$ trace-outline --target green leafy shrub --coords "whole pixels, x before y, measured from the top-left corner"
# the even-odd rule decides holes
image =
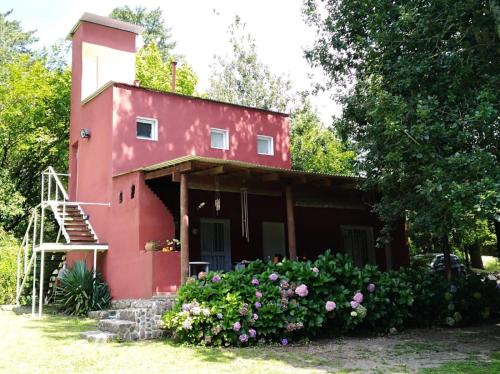
[[[15,302],[17,269],[17,252],[19,248],[19,244],[13,236],[7,233],[0,227],[0,304],[9,304]]]
[[[109,288],[99,275],[94,280],[93,273],[87,269],[85,262],[80,261],[75,263],[70,269],[63,273],[60,279],[60,284],[57,288],[56,297],[56,304],[59,310],[65,314],[82,316],[93,310],[100,310],[109,306],[111,299]]]
[[[451,285],[441,276],[418,270],[405,269],[400,271],[382,272],[373,266],[356,267],[349,256],[341,254],[333,255],[328,251],[313,262],[284,261],[276,264],[253,261],[245,269],[224,273],[210,272],[200,279],[192,279],[179,290],[175,307],[164,315],[165,328],[178,340],[195,344],[223,346],[254,344],[259,341],[286,343],[291,340],[313,337],[320,334],[343,333],[357,331],[387,331],[413,325],[417,326],[437,324],[455,325],[488,317],[499,306],[499,292],[495,284],[472,274]]]

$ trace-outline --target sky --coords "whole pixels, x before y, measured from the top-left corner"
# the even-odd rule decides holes
[[[202,93],[207,88],[210,74],[210,65],[214,60],[214,55],[226,55],[230,52],[229,43],[228,28],[237,14],[247,25],[247,30],[256,40],[257,52],[260,60],[269,66],[273,73],[286,75],[292,81],[294,90],[311,90],[315,81],[321,79],[321,70],[311,68],[303,56],[304,49],[312,45],[315,37],[315,31],[306,25],[301,14],[302,0],[144,0],[140,1],[122,0],[1,0],[0,11],[4,12],[13,9],[10,19],[20,20],[24,30],[37,30],[36,34],[39,39],[38,46],[50,46],[59,39],[65,38],[72,27],[84,12],[88,12],[106,16],[116,7],[126,5],[133,7],[141,5],[149,9],[158,7],[162,9],[167,26],[171,28],[172,38],[178,43],[174,52],[185,56],[200,80],[196,89]],[[333,101],[329,93],[322,93],[310,98],[325,124],[330,124],[332,115],[339,115],[341,106]]]

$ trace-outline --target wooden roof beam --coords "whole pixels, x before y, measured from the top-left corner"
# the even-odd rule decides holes
[[[223,165],[219,165],[208,169],[200,170],[189,173],[192,175],[203,176],[203,175],[210,176],[214,176],[223,174],[227,171],[227,167]]]
[[[178,173],[183,173],[188,172],[192,170],[193,166],[191,162],[186,162],[181,164],[149,172],[147,172],[145,176],[145,180],[155,179],[158,178],[166,176],[172,175],[177,172]]]
[[[272,173],[264,175],[260,178],[262,180],[260,181],[267,182],[276,181],[280,180],[280,175],[277,173]]]

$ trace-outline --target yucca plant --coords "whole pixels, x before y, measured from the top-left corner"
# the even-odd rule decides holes
[[[56,304],[61,312],[67,314],[80,316],[85,315],[92,310],[100,310],[109,306],[111,299],[111,295],[108,286],[99,274],[95,280],[92,272],[88,270],[84,261],[78,261],[69,270],[64,273],[60,279],[60,284],[57,288],[56,299]]]

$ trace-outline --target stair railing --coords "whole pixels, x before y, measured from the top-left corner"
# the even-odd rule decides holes
[[[61,233],[69,243],[70,238],[66,230],[65,224],[66,214],[66,206],[69,202],[69,198],[66,189],[60,179],[60,175],[66,177],[70,174],[56,173],[52,166],[49,166],[42,174],[42,204],[44,207],[49,206],[51,207],[59,227],[57,238],[57,242],[59,241]],[[62,206],[62,215],[58,210],[58,206]]]

